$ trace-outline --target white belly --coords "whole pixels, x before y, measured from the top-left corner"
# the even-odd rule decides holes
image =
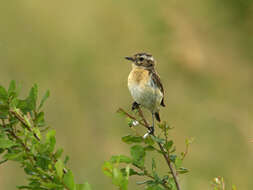
[[[132,81],[128,81],[128,87],[131,94],[134,100],[135,101],[151,111],[151,112],[155,112],[158,111],[160,103],[161,103],[163,97],[162,94],[158,88],[151,84],[151,81],[150,81],[144,85],[139,84]]]

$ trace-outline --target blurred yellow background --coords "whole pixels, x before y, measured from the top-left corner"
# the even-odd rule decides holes
[[[103,175],[101,168],[103,161],[108,160],[112,154],[128,154],[128,146],[121,142],[121,136],[131,133],[125,121],[115,113],[118,107],[129,109],[132,99],[127,88],[127,77],[131,67],[124,57],[143,51],[151,53],[157,61],[157,69],[163,82],[166,93],[165,103],[167,107],[161,110],[161,117],[176,128],[170,134],[175,140],[178,151],[183,151],[185,138],[194,136],[195,140],[184,165],[192,171],[180,179],[183,189],[192,190],[203,190],[210,189],[210,182],[214,176],[224,176],[228,184],[236,184],[239,190],[253,190],[253,143],[249,143],[253,136],[253,62],[253,0],[181,0],[163,1],[131,0],[127,1],[119,0],[75,0],[71,1],[63,0],[23,0],[21,1],[0,1],[0,83],[6,87],[13,78],[22,87],[21,94],[25,95],[34,83],[39,84],[41,96],[48,88],[52,95],[45,105],[46,118],[51,127],[56,129],[58,147],[64,147],[65,153],[70,155],[69,167],[72,168],[78,182],[88,181],[94,190],[107,189],[114,189],[109,178]],[[0,190],[11,190],[25,182],[23,171],[15,164],[10,162],[0,166]],[[143,189],[135,184],[136,180],[132,178],[129,189]]]

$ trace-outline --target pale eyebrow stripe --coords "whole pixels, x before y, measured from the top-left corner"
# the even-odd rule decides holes
[[[154,61],[154,58],[152,57],[148,57],[149,60]]]

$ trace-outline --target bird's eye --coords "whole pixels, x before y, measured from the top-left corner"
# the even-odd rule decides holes
[[[139,60],[142,61],[145,59],[142,57],[140,57]]]

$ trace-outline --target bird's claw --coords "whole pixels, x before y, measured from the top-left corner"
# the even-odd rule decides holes
[[[150,135],[154,135],[154,127],[152,126],[150,127],[148,127],[148,132],[142,137],[145,139]]]
[[[154,135],[154,127],[152,126],[151,125],[148,129],[148,133],[151,135]]]
[[[136,102],[133,102],[132,107],[132,111],[136,109],[139,109],[139,105],[141,105]]]

